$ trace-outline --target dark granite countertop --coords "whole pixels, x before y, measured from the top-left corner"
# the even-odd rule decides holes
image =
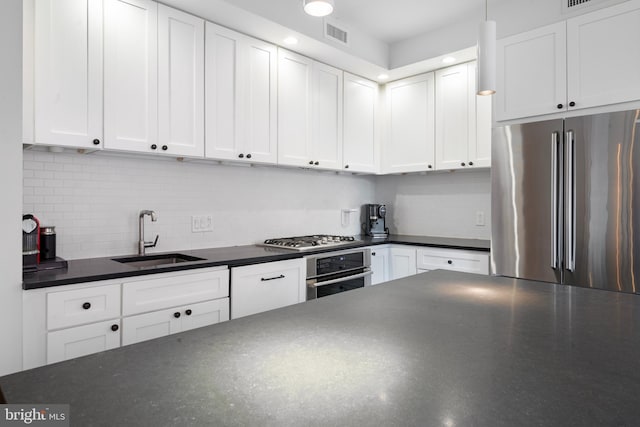
[[[441,271],[434,271],[291,306],[0,378],[0,384],[9,403],[70,403],[72,425],[143,425],[308,426],[333,425],[350,426],[377,425],[430,426],[635,426],[640,418],[640,371],[637,364],[640,353],[640,298],[634,295],[505,278]]]
[[[224,247],[207,249],[176,251],[180,253],[205,259],[203,261],[191,262],[140,269],[112,260],[121,256],[68,260],[68,267],[63,269],[47,270],[36,273],[28,273],[23,275],[23,290],[34,289],[94,281],[114,279],[166,272],[226,265],[231,267],[297,258],[313,253],[324,252],[321,250],[300,252],[284,249],[267,248],[254,245]],[[385,239],[373,239],[362,235],[353,245],[343,246],[331,250],[340,250],[349,248],[391,243],[459,249],[489,251],[490,241],[486,240],[417,236],[393,235]]]

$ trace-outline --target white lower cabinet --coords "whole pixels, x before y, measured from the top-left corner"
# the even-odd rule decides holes
[[[180,332],[201,327],[207,326],[229,320],[229,298],[222,299],[163,310],[123,318],[122,346],[161,337]]]
[[[489,252],[470,250],[390,244],[389,245],[371,246],[371,267],[373,271],[372,280],[372,285],[433,270],[439,269],[489,275]]]
[[[426,271],[437,269],[441,269],[464,272],[482,274],[489,274],[489,253],[470,250],[464,250],[440,248],[422,248],[417,250],[417,269]]]
[[[389,280],[393,280],[417,274],[416,267],[416,251],[415,247],[405,246],[392,246],[390,250],[390,275]]]
[[[231,268],[231,318],[233,319],[274,309],[306,301],[306,261],[302,258],[289,260],[281,261]]]
[[[120,345],[120,319],[108,321],[70,328],[48,333],[47,338],[46,363],[50,364],[99,352],[119,347]]]
[[[375,246],[369,248],[371,251],[371,268],[373,273],[371,277],[371,285],[376,285],[388,281],[390,278],[390,267],[389,263],[390,251],[389,247],[385,245]]]
[[[156,274],[117,280],[111,280],[24,291],[23,296],[23,368],[28,369],[107,350],[117,347],[221,322],[229,319],[229,269],[225,266]]]

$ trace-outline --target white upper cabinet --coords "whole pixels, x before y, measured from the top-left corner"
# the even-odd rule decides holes
[[[40,144],[86,148],[101,148],[103,131],[102,125],[103,107],[102,90],[102,35],[103,29],[102,0],[35,0],[34,41],[34,116],[35,130],[34,143]]]
[[[640,0],[633,0],[572,18],[562,22],[506,38],[498,41],[497,69],[496,120],[499,121],[640,100],[640,81],[637,77],[640,66],[640,50],[627,47],[632,40],[640,38]]]
[[[154,152],[163,151],[158,144],[158,95],[157,26],[157,3],[149,0],[104,0],[104,128],[105,148],[129,151]]]
[[[437,71],[435,76],[436,80],[436,137],[435,150],[436,156],[435,165],[436,169],[453,169],[462,168],[468,165],[468,148],[470,140],[475,138],[475,129],[471,129],[470,123],[470,116],[475,113],[475,105],[471,103],[470,91],[476,86],[469,87],[468,68],[467,63]]]
[[[276,97],[277,53],[276,47],[220,26],[207,22],[206,27],[206,157],[224,160],[233,160],[275,164],[277,160],[277,101]]]
[[[552,113],[566,109],[566,48],[565,23],[561,22],[503,39],[497,41],[497,73],[496,108],[495,113],[497,121]]]
[[[240,66],[241,76],[241,105],[243,113],[242,120],[244,124],[242,138],[246,157],[250,158],[251,162],[277,164],[277,48],[273,45],[245,36],[242,45],[243,54]]]
[[[337,170],[342,168],[342,108],[343,72],[337,69],[283,49],[278,49],[278,163],[284,165]]]
[[[324,169],[342,169],[343,129],[343,71],[338,69],[318,62],[314,62],[312,72],[312,98],[313,102],[312,113],[313,118],[312,125],[312,158],[314,166]]]
[[[436,141],[435,145],[436,169],[442,170],[461,169],[490,166],[491,116],[491,96],[476,96],[476,62],[471,62],[436,71]]]
[[[595,106],[612,104],[640,99],[640,51],[634,43],[640,39],[640,1],[634,0],[583,15],[567,20],[567,32],[568,94],[569,108],[586,108]]]
[[[427,73],[421,75],[393,82],[386,85],[387,125],[387,137],[384,144],[383,156],[384,160],[384,171],[388,173],[396,173],[432,170],[434,165],[435,116],[434,73]]]
[[[475,138],[469,139],[469,162],[472,167],[491,167],[491,161],[492,116],[492,106],[493,96],[480,96],[476,95],[476,85],[477,63],[474,62],[469,64],[469,87],[473,89],[469,92],[470,105],[475,105],[475,114],[470,114],[470,128],[472,132],[475,131]]]
[[[312,118],[312,76],[313,60],[282,49],[278,49],[278,163],[293,166],[308,166],[312,156],[311,146]]]
[[[166,154],[200,157],[204,156],[204,20],[163,5],[158,5],[158,147]]]
[[[378,154],[377,131],[379,92],[379,84],[345,72],[344,77],[343,108],[343,162],[345,171],[367,173],[377,173],[379,163]]]

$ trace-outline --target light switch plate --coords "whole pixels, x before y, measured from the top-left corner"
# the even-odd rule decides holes
[[[477,211],[476,214],[476,226],[485,226],[485,219],[484,212],[482,211]]]
[[[191,217],[192,229],[192,233],[203,232],[209,232],[213,231],[213,217],[210,213],[206,215],[194,215]]]

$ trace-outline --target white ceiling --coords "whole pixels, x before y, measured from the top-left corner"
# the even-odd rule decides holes
[[[387,44],[391,44],[417,36],[456,22],[462,17],[477,15],[479,23],[484,14],[484,0],[342,0],[335,0],[335,6],[334,13],[330,16],[344,23],[350,30],[356,30]],[[302,8],[303,0],[226,0],[230,3],[255,14],[264,15],[267,7],[277,10],[279,15],[286,21],[282,14],[297,15]]]

